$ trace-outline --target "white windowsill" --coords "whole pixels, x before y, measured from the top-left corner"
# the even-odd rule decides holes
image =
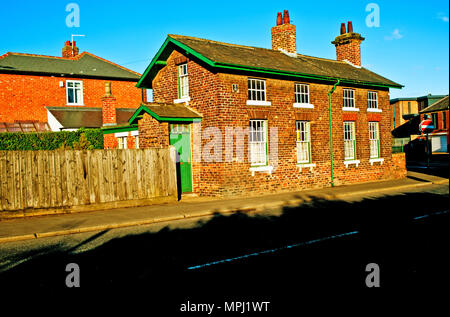
[[[263,101],[251,100],[247,100],[246,104],[248,105],[263,106],[271,106],[271,102],[269,101]]]
[[[86,106],[83,104],[73,104],[67,103],[66,106]]]
[[[191,99],[190,97],[186,97],[184,98],[176,99],[172,102],[176,104],[179,103],[184,103],[190,101]]]
[[[316,164],[314,163],[297,163],[297,167],[299,168],[299,172],[302,172],[302,169],[305,168],[309,168],[310,170],[310,172],[312,172],[314,167],[316,167]]]
[[[314,109],[314,105],[313,104],[305,103],[294,103],[293,106],[295,108],[299,108]]]
[[[376,162],[380,162],[381,166],[383,164],[384,160],[384,158],[371,158],[373,159],[369,159],[370,164],[372,165]]]
[[[383,111],[381,109],[375,108],[369,108],[368,107],[367,112],[376,112],[380,113]]]
[[[131,131],[131,136],[139,136],[139,131],[137,130],[133,130],[135,131]]]
[[[342,110],[345,111],[352,111],[359,112],[359,108],[351,107],[343,107]]]
[[[252,173],[252,176],[256,175],[255,174],[255,172],[264,172],[270,174],[272,173],[273,167],[274,166],[270,166],[267,165],[263,166],[254,166],[249,169]]]
[[[344,163],[347,169],[348,167],[348,165],[355,164],[357,168],[359,166],[360,160],[345,160]]]
[[[128,137],[128,132],[118,132],[120,133],[115,133],[114,135],[116,138],[121,137]]]

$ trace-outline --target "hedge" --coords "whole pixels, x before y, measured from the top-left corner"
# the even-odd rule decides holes
[[[0,133],[0,150],[55,150],[63,147],[68,148],[72,148],[75,141],[75,148],[80,142],[80,137],[83,133],[89,144],[89,149],[103,149],[103,137],[101,129],[82,129],[75,131],[45,132],[32,133],[8,132]]]

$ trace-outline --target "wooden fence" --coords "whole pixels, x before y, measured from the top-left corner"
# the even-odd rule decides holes
[[[175,149],[171,147],[164,149],[93,150],[89,151],[67,150],[45,151],[0,151],[0,211],[9,211],[33,208],[54,208],[129,200],[144,199],[169,196],[177,196],[176,166],[174,161]]]

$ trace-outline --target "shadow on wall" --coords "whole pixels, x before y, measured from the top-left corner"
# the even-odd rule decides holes
[[[123,290],[145,289],[146,293],[177,302],[183,301],[188,296],[202,296],[222,294],[265,296],[290,296],[315,289],[365,289],[366,267],[367,263],[377,263],[382,273],[382,285],[385,289],[426,287],[438,282],[441,273],[448,270],[443,259],[448,250],[442,241],[450,241],[448,226],[450,222],[450,214],[443,214],[417,219],[413,218],[448,208],[448,196],[425,193],[414,193],[365,200],[358,202],[330,201],[316,199],[299,207],[285,208],[281,216],[270,216],[235,214],[229,216],[217,215],[205,222],[199,221],[196,227],[188,229],[170,229],[166,227],[158,232],[127,236],[111,240],[96,248],[79,254],[74,254],[69,250],[48,250],[0,275],[0,285],[5,289],[19,289],[24,292],[28,289],[65,289],[65,266],[72,262],[79,264],[81,272],[81,282],[83,290],[111,287]],[[330,238],[319,242],[285,248],[290,245],[354,231],[358,233],[334,239]],[[228,261],[221,261],[266,250],[272,251]],[[207,266],[201,265],[215,261],[221,262]],[[201,266],[196,269],[187,269],[193,266]],[[104,234],[100,233],[89,240]]]

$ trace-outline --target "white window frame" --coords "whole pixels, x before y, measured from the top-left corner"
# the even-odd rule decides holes
[[[353,121],[344,121],[344,128],[343,126],[344,132],[344,160],[347,161],[352,161],[356,160],[356,148],[355,127],[355,122]]]
[[[261,79],[252,78],[248,78],[248,96],[247,105],[253,105],[266,106],[271,105],[271,103],[267,101],[266,84],[265,80]]]
[[[359,108],[356,108],[355,103],[355,89],[343,88],[343,106],[342,110],[347,111],[359,111]]]
[[[82,81],[72,80],[66,80],[66,104],[69,105],[82,106],[84,105],[83,90],[83,83]],[[77,102],[69,102],[69,89],[70,89],[74,91],[73,96],[74,96],[78,99]],[[77,95],[76,91],[79,90],[81,94]],[[75,87],[75,83],[80,85],[80,87]],[[73,85],[73,87],[69,87],[69,83]]]
[[[310,103],[309,90],[309,84],[296,83],[294,84],[295,100],[294,107],[297,108],[307,108],[311,109],[315,107]]]
[[[378,93],[374,91],[368,91],[368,104],[367,111],[370,112],[382,112],[381,109],[378,108]]]
[[[189,98],[189,86],[188,67],[188,63],[184,63],[177,66],[177,70],[178,90],[178,95],[179,99],[176,100],[184,100]]]
[[[248,141],[249,145],[248,152],[249,150],[248,158],[251,166],[267,166],[267,120],[249,120],[249,136]]]
[[[119,136],[121,137],[117,137],[118,143],[118,149],[127,149],[127,136]]]
[[[296,121],[296,134],[297,156],[297,164],[306,164],[311,163],[311,142],[310,138],[311,134],[310,129],[310,121]]]
[[[369,139],[370,155],[370,159],[376,159],[381,157],[380,153],[380,149],[379,128],[379,122],[373,121],[375,122],[369,122]]]

